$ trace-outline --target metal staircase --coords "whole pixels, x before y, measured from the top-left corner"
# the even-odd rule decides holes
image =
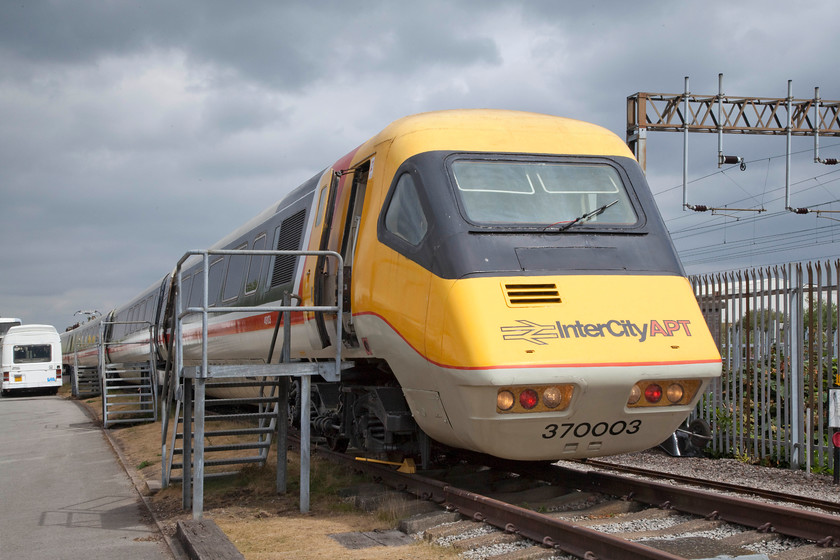
[[[205,400],[205,421],[214,427],[204,431],[205,444],[204,449],[205,456],[204,465],[214,470],[204,473],[205,479],[237,474],[239,470],[231,470],[227,467],[253,464],[264,466],[267,460],[273,433],[277,430],[278,414],[284,415],[279,421],[285,421],[285,393],[280,389],[284,379],[265,377],[259,380],[227,380],[206,383],[205,390],[212,394],[219,390],[235,390],[252,395],[235,398],[215,398]],[[168,482],[183,482],[184,463],[189,463],[193,445],[195,418],[194,395],[189,387],[182,384],[177,395],[173,417],[176,421],[175,428],[170,435],[169,445],[170,453],[168,466]],[[181,475],[175,475],[172,471],[180,471]]]
[[[108,428],[116,424],[131,424],[157,421],[158,399],[156,376],[156,362],[154,354],[153,331],[151,324],[147,322],[142,322],[149,326],[149,339],[147,343],[149,347],[149,361],[130,363],[106,363],[105,357],[107,343],[100,344],[99,353],[100,391],[102,398],[102,414],[104,427]],[[104,331],[108,325],[119,324],[137,324],[103,321],[100,325],[100,340],[105,341]]]
[[[147,362],[130,364],[106,364],[102,370],[101,389],[103,417],[103,423],[105,428],[118,424],[124,424],[144,422],[155,422],[157,418],[157,392],[154,377],[154,368]]]
[[[72,386],[71,393],[74,398],[85,398],[100,396],[101,387],[99,373],[99,368],[96,366],[79,366],[74,355],[74,362],[73,373],[71,377],[72,381]]]
[[[309,510],[310,389],[312,375],[319,375],[328,381],[339,381],[341,368],[342,306],[291,306],[291,295],[286,295],[282,306],[263,306],[257,309],[261,313],[271,313],[275,328],[265,364],[208,365],[208,326],[210,313],[253,313],[255,308],[208,306],[207,275],[211,255],[251,255],[275,257],[292,257],[315,255],[338,259],[336,270],[344,270],[340,254],[330,251],[231,250],[190,251],[179,262],[175,271],[164,323],[171,335],[166,353],[168,357],[163,389],[162,428],[162,486],[167,487],[172,482],[182,482],[183,508],[191,508],[195,519],[202,518],[204,479],[239,473],[235,466],[266,464],[274,433],[277,432],[277,491],[286,492],[286,442],[290,376],[300,379],[300,397],[301,513]],[[329,313],[336,316],[335,359],[316,362],[290,362],[291,311],[300,312]],[[204,291],[202,306],[182,309],[181,269],[188,258],[200,254],[204,263]],[[201,365],[184,366],[183,319],[191,315],[201,315]],[[284,327],[281,363],[271,363],[281,323]],[[237,397],[207,398],[222,391],[239,393]],[[342,301],[342,285],[339,281],[337,301]]]

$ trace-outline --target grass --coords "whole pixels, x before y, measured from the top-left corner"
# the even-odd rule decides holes
[[[387,500],[374,512],[358,511],[351,500],[340,498],[338,491],[369,480],[349,469],[313,454],[310,467],[310,512],[301,514],[299,503],[300,482],[299,454],[291,450],[287,454],[287,491],[279,496],[276,491],[276,452],[271,448],[266,466],[246,466],[236,476],[206,479],[204,498],[204,516],[215,521],[248,560],[275,560],[292,557],[296,560],[322,560],[326,558],[345,560],[391,560],[397,558],[410,558],[418,560],[457,559],[457,552],[420,542],[402,547],[376,547],[358,550],[345,549],[328,536],[336,533],[394,529],[399,518],[397,502]],[[129,465],[135,465],[139,475],[147,481],[159,481],[161,477],[161,423],[157,422],[110,428],[107,432],[120,448]],[[182,489],[180,484],[173,484],[153,495],[147,502],[166,532],[173,532],[177,521],[192,518],[191,512],[182,508]],[[101,421],[101,399],[95,398],[79,402]]]

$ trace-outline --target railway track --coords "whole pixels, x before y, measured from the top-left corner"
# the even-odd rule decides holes
[[[738,494],[751,495],[773,501],[796,504],[802,506],[823,510],[827,512],[840,515],[840,503],[817,499],[809,497],[786,494],[774,491],[751,487],[669,473],[664,473],[642,468],[589,459],[581,463],[590,467],[594,467],[610,471],[619,472],[661,480],[669,480],[679,483]]]
[[[319,449],[319,453],[368,473],[375,480],[439,505],[441,509],[459,514],[459,521],[436,526],[417,526],[431,540],[450,543],[471,558],[523,559],[527,558],[642,559],[669,560],[755,554],[761,542],[773,560],[791,560],[840,558],[840,516],[815,512],[733,496],[600,471],[584,471],[553,465],[495,461],[484,467],[469,467],[465,473],[456,471],[407,474],[379,464],[358,462],[354,457]],[[512,550],[498,556],[481,550],[501,543],[516,543]],[[715,530],[714,536],[702,536]]]

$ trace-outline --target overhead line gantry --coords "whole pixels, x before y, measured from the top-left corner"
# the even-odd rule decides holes
[[[790,164],[792,136],[814,136],[814,162],[831,165],[839,163],[837,158],[822,159],[819,154],[819,137],[840,137],[840,101],[821,100],[818,86],[812,99],[795,99],[792,95],[792,81],[788,80],[788,96],[783,98],[745,97],[728,96],[723,93],[723,74],[719,74],[719,90],[717,95],[696,95],[690,93],[687,76],[683,94],[673,94],[641,92],[628,96],[626,140],[644,170],[646,166],[646,140],[648,131],[679,132],[684,133],[683,189],[683,208],[697,211],[718,210],[764,212],[765,208],[755,209],[714,208],[704,205],[689,205],[687,199],[688,133],[716,133],[718,137],[718,167],[729,164],[738,164],[745,170],[744,158],[723,154],[723,134],[749,134],[786,136],[786,184],[785,209],[798,214],[806,214],[812,211],[807,208],[793,208],[790,204]],[[818,210],[817,214],[830,211]]]

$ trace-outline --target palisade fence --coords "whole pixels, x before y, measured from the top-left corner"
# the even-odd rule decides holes
[[[829,425],[829,389],[835,384],[840,343],[838,293],[839,261],[796,264],[733,272],[694,276],[690,279],[703,314],[721,352],[723,368],[721,380],[713,382],[693,414],[710,422],[713,437],[711,447],[716,452],[742,459],[824,471],[833,469],[832,429]]]

